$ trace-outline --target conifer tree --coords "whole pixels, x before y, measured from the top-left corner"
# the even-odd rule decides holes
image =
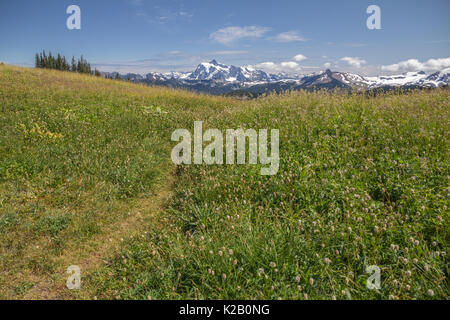
[[[82,57],[78,60],[77,65],[77,72],[82,73],[83,73],[83,69],[82,64],[83,57],[81,56]]]
[[[35,66],[36,68],[40,68],[40,63],[39,56],[36,52],[35,59]]]
[[[43,61],[42,66],[43,68],[47,68],[49,67],[48,65],[48,61],[45,50],[43,52]]]
[[[54,67],[54,59],[51,52],[50,51],[47,58],[48,60],[48,64],[47,68],[53,69]]]
[[[61,55],[58,53],[56,61],[56,69],[59,70],[63,70],[63,67]]]
[[[72,57],[71,67],[71,71],[73,72],[77,72],[77,67],[75,57]]]
[[[35,68],[47,68],[59,70],[64,71],[70,71],[74,72],[85,73],[93,75],[101,75],[97,69],[93,70],[90,64],[82,55],[77,61],[73,56],[70,65],[65,56],[62,56],[59,52],[55,57],[50,51],[47,55],[44,49],[42,52],[35,55]]]

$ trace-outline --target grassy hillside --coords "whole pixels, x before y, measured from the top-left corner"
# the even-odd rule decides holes
[[[169,299],[184,298],[329,299],[448,298],[449,173],[449,91],[439,90],[401,95],[394,92],[377,96],[298,92],[280,95],[272,95],[249,101],[197,95],[181,91],[143,86],[69,73],[0,66],[0,298],[30,298]],[[192,129],[194,120],[204,120],[204,128],[267,128],[280,130],[280,169],[275,176],[260,176],[258,165],[195,165],[175,167],[170,161],[171,133],[178,128]],[[70,291],[65,288],[66,267],[80,264],[82,271],[82,289]],[[381,268],[381,287],[379,291],[366,289],[366,266],[376,265]]]
[[[170,160],[170,135],[175,128],[189,125],[199,112],[206,117],[224,109],[223,100],[164,89],[151,89],[122,82],[56,71],[17,68],[6,66],[0,68],[0,140],[0,252],[0,291],[3,296],[10,297],[21,296],[39,280],[63,271],[71,264],[77,264],[86,251],[90,254],[96,251],[99,245],[117,232],[118,224],[140,205],[140,200],[148,198],[161,188],[170,189],[168,177],[173,169]]]

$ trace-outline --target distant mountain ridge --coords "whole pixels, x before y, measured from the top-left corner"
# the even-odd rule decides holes
[[[256,95],[271,91],[300,90],[334,89],[338,88],[351,91],[359,91],[379,89],[388,90],[396,88],[436,88],[450,85],[450,68],[445,69],[428,75],[424,72],[408,72],[403,74],[387,76],[365,77],[353,73],[332,71],[328,69],[323,71],[305,75],[270,74],[250,66],[243,66],[239,67],[222,64],[213,59],[211,62],[201,62],[193,72],[172,72],[162,73],[154,72],[143,75],[131,73],[119,76],[123,79],[139,83],[145,83],[149,85],[160,85],[186,89],[213,94],[227,94],[235,92],[247,92]],[[115,78],[118,73],[102,73],[103,77]]]
[[[250,66],[246,67],[241,67],[229,66],[218,63],[216,60],[212,60],[210,63],[204,62],[199,64],[195,71],[191,73],[188,77],[191,80],[217,80],[229,82],[241,82],[264,81],[269,81],[271,80],[267,73],[261,70],[257,70]]]

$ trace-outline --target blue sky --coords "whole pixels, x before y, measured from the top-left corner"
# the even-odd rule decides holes
[[[450,0],[415,1],[411,0],[319,0],[313,1],[195,0],[186,1],[166,0],[50,0],[32,1],[17,0],[0,2],[0,61],[20,65],[32,65],[35,53],[42,50],[59,52],[69,57],[83,55],[94,65],[105,71],[112,71],[145,73],[151,71],[190,71],[200,62],[215,59],[225,64],[244,65],[253,65],[270,72],[308,73],[329,67],[334,70],[351,71],[366,75],[398,73],[419,70],[432,71],[450,66]],[[68,30],[66,26],[66,8],[73,3],[81,8],[81,30]],[[369,30],[366,26],[367,15],[366,8],[370,5],[378,5],[381,9],[381,30]]]

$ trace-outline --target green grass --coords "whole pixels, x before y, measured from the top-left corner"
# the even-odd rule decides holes
[[[15,278],[26,269],[43,277],[61,267],[54,259],[68,245],[82,248],[84,242],[124,218],[129,210],[174,176],[173,193],[163,209],[138,237],[128,237],[116,252],[92,272],[83,276],[83,289],[74,297],[108,299],[292,299],[448,299],[449,171],[449,114],[450,96],[448,90],[418,91],[406,95],[394,92],[375,96],[299,92],[265,96],[251,101],[239,101],[228,98],[203,96],[161,88],[149,88],[126,83],[51,71],[22,69],[0,66],[1,137],[0,150],[0,248],[2,255],[0,263],[7,280],[15,279],[14,289],[2,293],[7,297],[22,297],[34,281]],[[259,165],[200,165],[178,166],[174,173],[170,158],[170,133],[177,128],[192,129],[194,120],[202,120],[204,128],[280,129],[280,168],[276,176],[260,176]],[[374,264],[381,268],[381,290],[368,290],[366,267]],[[43,241],[45,245],[29,256],[30,248]]]
[[[188,125],[198,109],[204,109],[203,114],[207,115],[222,107],[218,99],[165,89],[151,89],[126,83],[55,71],[26,69],[7,66],[0,68],[0,228],[0,270],[5,275],[0,278],[0,287],[5,289],[14,278],[29,269],[36,275],[36,269],[44,269],[43,274],[50,274],[61,268],[55,260],[64,249],[83,246],[86,241],[126,216],[138,199],[145,198],[153,194],[166,180],[172,169],[170,161],[170,136],[175,127]],[[209,111],[203,105],[213,106]],[[184,110],[184,114],[179,113],[180,108]]]

